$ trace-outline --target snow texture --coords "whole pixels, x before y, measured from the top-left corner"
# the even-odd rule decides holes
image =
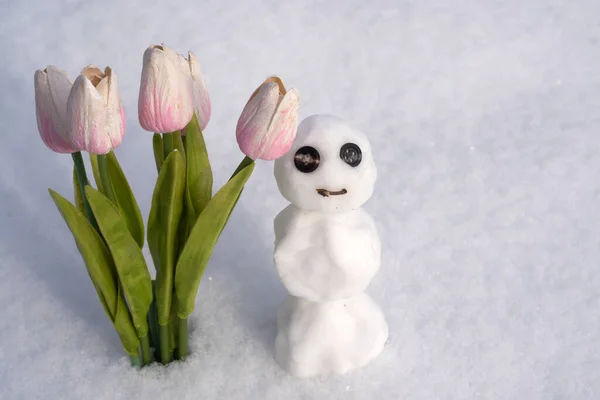
[[[276,216],[274,224],[275,231],[274,260],[279,277],[290,294],[312,301],[325,301],[342,299],[364,292],[381,266],[381,243],[372,218],[362,209],[340,213],[326,213],[302,210],[291,204]]]
[[[23,0],[0,2],[0,35],[3,39],[0,114],[3,129],[0,166],[0,399],[563,399],[600,399],[600,3],[596,0],[476,0],[218,1],[143,1]],[[49,151],[38,137],[34,112],[33,71],[52,63],[68,71],[72,78],[87,64],[110,65],[118,75],[127,118],[127,134],[117,152],[146,216],[155,178],[150,133],[140,130],[136,115],[142,56],[147,46],[164,42],[179,51],[193,50],[198,57],[211,95],[213,114],[205,134],[218,188],[224,183],[242,158],[234,138],[237,119],[252,91],[271,74],[280,74],[287,86],[300,89],[301,119],[315,113],[333,114],[356,124],[370,138],[379,173],[374,195],[364,207],[376,222],[382,242],[382,267],[367,290],[387,317],[391,336],[380,356],[367,366],[342,377],[294,378],[285,373],[273,359],[277,311],[287,295],[273,264],[273,218],[288,203],[278,193],[271,162],[260,162],[213,254],[200,288],[191,328],[191,358],[184,364],[133,371],[100,305],[69,232],[46,192],[48,186],[67,196],[71,193],[71,159]]]
[[[278,315],[278,332],[275,344],[275,358],[280,365],[294,376],[307,377],[330,374],[343,374],[365,365],[380,354],[388,337],[389,330],[380,307],[367,295],[363,293],[344,299],[325,302],[314,302],[298,297],[288,296]]]

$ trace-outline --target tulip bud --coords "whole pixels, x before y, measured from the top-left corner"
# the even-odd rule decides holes
[[[96,66],[91,65],[83,69],[80,76],[76,79],[68,99],[67,108],[68,133],[71,140],[76,147],[94,154],[106,154],[120,145],[125,133],[125,114],[118,87],[117,77],[108,66],[104,72]]]
[[[151,46],[144,52],[142,73],[138,104],[138,111],[140,124],[144,130],[159,133],[168,133],[180,130],[186,126],[192,118],[194,110],[194,106],[189,77],[183,73],[182,57],[163,44],[159,46]]]
[[[73,84],[65,72],[54,66],[49,66],[43,70],[37,70],[34,75],[34,80],[36,113],[38,129],[41,137],[45,145],[52,150],[59,153],[72,153],[78,151],[68,138],[67,131],[67,101],[71,88]]]
[[[199,125],[201,130],[204,131],[210,119],[211,113],[211,104],[206,84],[203,76],[200,70],[199,62],[196,56],[189,51],[187,60],[181,56],[183,63],[183,69],[185,74],[189,77],[193,99],[194,111],[198,119]]]
[[[252,159],[274,160],[282,156],[289,151],[295,138],[299,104],[299,97],[296,89],[286,90],[280,78],[276,77],[270,77],[260,86],[255,91],[247,103],[237,123],[236,136],[241,151]]]

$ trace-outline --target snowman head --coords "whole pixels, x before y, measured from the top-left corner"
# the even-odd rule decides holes
[[[274,173],[280,193],[291,203],[300,209],[327,212],[350,211],[363,205],[372,195],[377,173],[369,142],[364,134],[337,117],[326,115],[313,115],[303,120],[299,126],[295,140],[289,152],[275,161]]]

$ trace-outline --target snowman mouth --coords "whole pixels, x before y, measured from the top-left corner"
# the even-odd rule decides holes
[[[316,189],[317,193],[324,197],[326,197],[338,195],[343,195],[347,193],[347,191],[346,189],[342,189],[338,191],[330,191],[326,189]]]

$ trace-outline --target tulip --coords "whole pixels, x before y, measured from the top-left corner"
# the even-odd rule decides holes
[[[43,70],[37,70],[34,75],[34,82],[37,124],[40,135],[45,145],[52,150],[59,153],[74,153],[78,150],[69,139],[67,133],[67,102],[70,90],[73,85],[66,72],[54,66],[49,66]]]
[[[138,111],[140,124],[144,130],[160,133],[168,133],[178,131],[184,128],[192,118],[194,111],[194,104],[189,77],[184,72],[182,56],[164,45],[147,47],[143,57],[143,65],[138,103]]]
[[[91,65],[83,69],[79,77],[75,80],[67,102],[68,133],[71,140],[76,147],[94,154],[104,155],[108,153],[119,146],[125,134],[125,114],[118,88],[117,77],[108,66],[104,72],[96,66]]]
[[[288,152],[291,147],[295,137],[298,118],[299,98],[296,88],[287,91],[279,77],[270,77],[260,86],[255,91],[247,103],[237,123],[236,136],[239,147],[244,154],[252,159],[274,160]]]
[[[188,52],[188,57],[186,60],[182,55],[181,58],[183,63],[182,65],[184,73],[189,77],[193,99],[194,111],[198,119],[198,122],[201,130],[204,131],[210,119],[211,113],[211,104],[206,84],[203,76],[200,70],[200,65],[198,59],[192,52]]]

